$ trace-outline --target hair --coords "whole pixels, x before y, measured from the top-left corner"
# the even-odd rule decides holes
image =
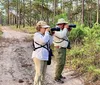
[[[40,31],[41,27],[42,29],[41,25],[37,25],[39,26],[36,26],[36,30],[39,31]]]

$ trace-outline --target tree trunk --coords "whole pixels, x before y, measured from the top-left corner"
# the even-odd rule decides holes
[[[42,7],[41,14],[41,18],[39,19],[43,20],[43,8],[44,0],[42,0]]]
[[[49,25],[49,12],[47,10],[46,16],[46,20]],[[49,9],[48,0],[46,2],[47,4],[47,6]]]
[[[8,23],[7,23],[9,26],[9,0],[8,1]]]
[[[62,1],[61,5],[62,4],[61,8],[62,10],[62,14],[64,11],[64,0],[62,0]]]
[[[56,9],[58,4],[58,0],[54,0],[53,3],[53,8],[54,6],[53,13],[54,11],[53,15],[54,13],[53,18],[53,23],[55,23]]]
[[[32,4],[31,6],[32,1],[30,0],[30,28],[31,26],[31,20],[32,16],[31,18],[31,12],[32,12],[31,8]]]
[[[18,0],[17,1],[17,11],[16,20],[16,24],[17,22],[16,26],[18,29],[18,2],[19,4]]]
[[[84,24],[84,0],[82,0],[82,24]]]
[[[75,21],[79,22],[77,21],[80,21],[78,19],[78,15],[77,13]],[[77,0],[76,2],[76,6],[78,9],[78,2],[80,1]]]
[[[23,12],[23,29],[25,26],[25,0],[23,0],[23,7],[24,5]]]
[[[21,17],[22,7],[21,9],[22,5],[22,1],[19,0],[19,29],[21,25],[21,19],[22,21]]]
[[[70,0],[70,7],[68,7],[68,19],[71,24],[72,20],[72,10],[71,12],[72,8],[72,2],[74,1]]]
[[[97,0],[97,25],[99,22],[99,0]]]
[[[12,18],[13,22],[12,20],[14,26],[15,22],[15,18],[13,14],[13,20]]]
[[[13,22],[13,13],[12,15],[12,20],[11,24],[14,25]]]

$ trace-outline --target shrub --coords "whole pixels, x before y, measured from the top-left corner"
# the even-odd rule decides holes
[[[93,74],[92,77],[94,77],[96,75],[100,75],[100,26],[98,25],[94,25],[92,28],[80,26],[77,26],[77,28],[72,30],[69,37],[72,42],[73,40],[72,46],[73,46],[71,50],[67,52],[68,57],[67,57],[68,59],[67,60],[69,63],[69,60],[71,64],[67,63],[69,64],[66,65],[72,65],[68,67],[71,67],[75,69],[73,70],[76,70],[80,72],[92,73]],[[77,45],[76,42],[73,41],[77,41]],[[81,44],[79,43],[82,42]]]
[[[89,27],[85,27],[82,25],[78,25],[77,23],[77,27],[72,29],[70,33],[69,38],[72,42],[82,42],[85,36],[87,36],[90,31]]]

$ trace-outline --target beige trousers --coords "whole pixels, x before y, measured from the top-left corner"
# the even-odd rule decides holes
[[[34,85],[44,85],[45,73],[46,73],[47,65],[47,61],[36,59],[38,58],[34,58],[33,60],[35,64],[35,72],[36,70],[34,81]]]

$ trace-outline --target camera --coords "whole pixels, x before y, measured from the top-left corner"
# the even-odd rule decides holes
[[[76,28],[76,25],[74,24],[70,24],[69,27],[72,28]]]
[[[51,28],[52,33],[54,31],[60,31],[60,28],[58,27],[53,27],[55,28]],[[75,24],[71,24],[70,23],[69,28],[76,28],[76,25]]]
[[[51,31],[60,31],[60,28],[59,27],[58,27],[51,28]]]

